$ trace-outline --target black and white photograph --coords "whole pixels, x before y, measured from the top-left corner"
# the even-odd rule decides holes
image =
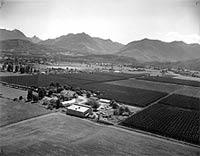
[[[200,0],[0,0],[0,156],[200,156]]]

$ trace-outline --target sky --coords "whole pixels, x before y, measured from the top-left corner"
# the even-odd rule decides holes
[[[183,41],[187,43],[200,43],[200,4],[199,0],[0,0],[2,1],[0,9],[0,28],[4,28],[9,30],[18,29],[24,33],[28,37],[35,35],[42,39],[54,38],[71,33],[79,33],[84,32],[93,37],[99,37],[105,39],[110,39],[121,43],[126,44],[132,41],[139,40],[145,38],[154,39],[158,39],[163,41],[170,42],[175,40],[179,41]]]

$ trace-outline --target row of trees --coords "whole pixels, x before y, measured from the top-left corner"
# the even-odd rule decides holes
[[[11,63],[4,63],[2,67],[2,70],[10,72],[14,72],[27,73],[37,72],[39,71],[35,69],[30,65],[24,65],[18,64],[20,65],[15,65]]]

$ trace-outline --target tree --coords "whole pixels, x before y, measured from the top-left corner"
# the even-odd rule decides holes
[[[30,88],[28,91],[27,98],[28,101],[31,101],[33,97],[33,92]]]

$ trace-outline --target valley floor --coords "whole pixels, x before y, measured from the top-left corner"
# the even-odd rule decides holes
[[[58,112],[57,113],[44,110],[38,106],[33,104],[28,104],[20,102],[14,102],[8,99],[1,99],[0,105],[5,108],[0,110],[5,112],[4,113],[0,112],[2,118],[8,121],[6,125],[0,127],[0,155],[13,156],[41,155],[42,156],[46,155],[50,156],[59,155],[120,155],[178,155],[184,156],[193,155],[199,155],[199,149],[195,147],[190,146],[144,134],[115,127],[106,125],[102,125],[83,119],[66,115]],[[11,111],[4,111],[6,110],[11,109],[12,106],[14,111],[18,110],[18,114]],[[18,121],[14,119],[19,117],[23,117]],[[26,110],[23,110],[25,104]]]

